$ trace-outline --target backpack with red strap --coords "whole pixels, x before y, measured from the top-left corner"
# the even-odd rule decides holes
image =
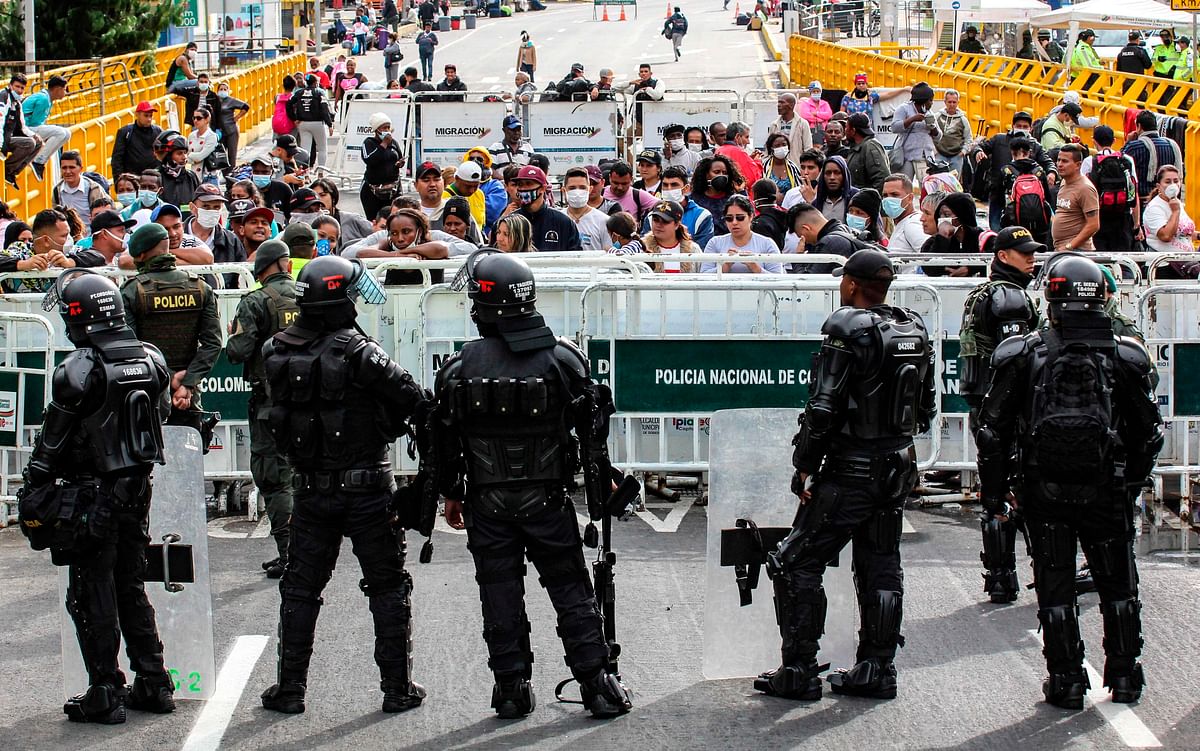
[[[1021,174],[1016,177],[1011,192],[1010,199],[1016,223],[1038,236],[1050,227],[1050,219],[1042,180],[1037,174]]]

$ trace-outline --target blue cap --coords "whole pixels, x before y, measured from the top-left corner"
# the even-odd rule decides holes
[[[172,204],[163,203],[153,210],[151,217],[151,221],[156,222],[163,215],[173,215],[182,219],[183,215],[179,207]]]
[[[509,114],[503,119],[503,128],[511,130],[512,129],[522,128],[522,122],[517,116]]]

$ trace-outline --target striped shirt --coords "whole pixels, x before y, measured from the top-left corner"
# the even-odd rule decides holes
[[[1155,166],[1174,165],[1182,170],[1183,166],[1177,161],[1178,148],[1173,142],[1155,132],[1143,132],[1142,137],[1129,139],[1122,150],[1133,162],[1135,167],[1135,175],[1139,196],[1146,197],[1156,183],[1156,175],[1150,174],[1151,156],[1146,138],[1153,142],[1155,150]]]

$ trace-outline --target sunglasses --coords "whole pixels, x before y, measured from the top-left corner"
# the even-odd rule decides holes
[[[207,120],[208,118],[205,116],[197,115],[192,118],[193,121]]]
[[[749,217],[745,214],[739,214],[735,215],[725,215],[723,219],[727,222],[739,222],[746,221]]]

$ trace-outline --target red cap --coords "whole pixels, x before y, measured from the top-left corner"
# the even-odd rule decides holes
[[[538,182],[544,187],[548,187],[549,183],[543,170],[538,167],[531,165],[521,167],[514,180],[533,180]]]
[[[148,101],[142,101],[137,104],[135,111],[138,112],[157,112],[158,108],[155,105]]]

